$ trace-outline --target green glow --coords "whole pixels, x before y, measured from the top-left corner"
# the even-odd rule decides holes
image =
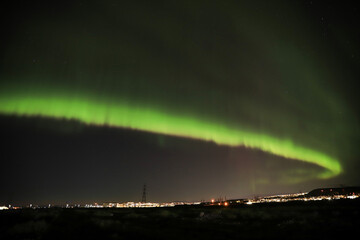
[[[75,119],[87,124],[100,125],[104,125],[134,129],[156,133],[198,139],[208,141],[212,141],[219,145],[236,146],[243,146],[250,148],[259,149],[263,151],[290,159],[303,161],[323,167],[326,170],[315,176],[322,179],[333,177],[341,173],[342,169],[339,161],[323,153],[297,145],[289,139],[280,139],[269,135],[256,133],[236,127],[230,127],[215,121],[207,121],[198,117],[192,116],[188,116],[166,112],[160,109],[135,105],[119,101],[110,101],[98,99],[92,96],[78,95],[44,93],[40,94],[20,93],[16,94],[1,94],[0,99],[0,113],[7,114],[13,114],[23,116],[42,116],[69,119]]]

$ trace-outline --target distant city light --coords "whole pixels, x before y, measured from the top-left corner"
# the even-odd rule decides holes
[[[347,192],[342,189],[318,189],[311,192],[298,193],[278,195],[269,196],[244,199],[223,200],[222,198],[216,199],[211,199],[210,202],[201,202],[199,201],[195,202],[177,201],[161,203],[151,202],[115,202],[95,203],[82,205],[78,204],[71,204],[67,203],[64,205],[54,205],[50,204],[41,206],[30,204],[26,206],[14,206],[9,204],[8,206],[0,206],[0,210],[9,210],[27,208],[37,209],[38,208],[50,208],[54,207],[73,208],[153,208],[164,207],[187,206],[201,205],[206,206],[225,206],[225,207],[233,205],[248,205],[266,203],[281,203],[293,201],[318,201],[325,200],[329,201],[341,199],[355,199],[360,198],[360,191],[355,191]],[[327,190],[330,194],[325,194]]]

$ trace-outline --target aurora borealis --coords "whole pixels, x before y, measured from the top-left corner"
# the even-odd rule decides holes
[[[142,107],[137,107],[120,103],[112,102],[111,106],[107,106],[99,101],[90,100],[92,98],[69,99],[65,97],[56,97],[56,94],[52,94],[48,97],[44,96],[28,96],[21,92],[19,97],[16,94],[14,98],[8,97],[1,99],[1,111],[5,114],[10,114],[31,116],[34,115],[70,119],[75,119],[88,124],[114,126],[147,131],[157,133],[197,139],[208,141],[212,141],[218,144],[234,147],[239,146],[244,146],[250,148],[255,148],[290,159],[295,159],[315,164],[325,168],[330,172],[322,173],[317,177],[327,178],[341,173],[341,168],[340,164],[337,160],[318,152],[295,145],[289,140],[285,140],[277,139],[271,136],[263,135],[230,128],[219,124],[208,122],[182,115],[176,116],[154,109],[149,109]]]
[[[109,181],[118,183],[106,187],[98,198],[132,198],[138,193],[125,193],[145,182],[159,187],[154,192],[175,187],[182,189],[182,195],[195,181],[205,188],[195,188],[183,196],[190,199],[207,198],[213,194],[238,196],[270,192],[293,191],[322,184],[358,184],[359,179],[355,171],[359,154],[356,143],[359,139],[358,98],[354,86],[357,78],[356,67],[359,63],[357,41],[358,37],[349,26],[355,15],[336,15],[336,5],[331,3],[324,7],[311,1],[275,2],[226,1],[196,2],[120,3],[115,0],[97,4],[80,2],[55,6],[42,3],[22,6],[21,17],[14,16],[17,6],[9,7],[9,24],[1,51],[0,79],[0,111],[5,140],[4,159],[11,166],[6,178],[13,179],[21,172],[25,177],[11,186],[30,192],[30,187],[23,182],[35,175],[34,185],[53,182],[67,196],[58,201],[68,200],[76,188],[68,187],[70,182],[92,182],[98,190]],[[170,194],[159,193],[158,199],[180,198],[181,194],[167,190]],[[90,188],[79,199],[97,199]],[[17,194],[8,189],[5,194],[17,198]],[[122,184],[128,180],[133,182],[130,188]],[[75,169],[52,166],[73,165]],[[44,190],[39,190],[34,198],[42,196]],[[64,176],[69,176],[64,185],[60,183]],[[124,193],[111,194],[115,188]],[[345,6],[338,11],[349,10]],[[86,183],[79,183],[78,189]]]

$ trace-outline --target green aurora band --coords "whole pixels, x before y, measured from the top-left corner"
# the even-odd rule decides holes
[[[156,133],[215,142],[216,144],[234,147],[239,146],[243,146],[247,148],[258,149],[268,153],[283,157],[288,159],[297,160],[317,165],[325,169],[314,177],[325,179],[339,175],[343,170],[338,160],[321,152],[298,145],[289,139],[283,139],[264,134],[254,132],[236,127],[231,127],[220,122],[205,120],[200,117],[170,113],[159,108],[151,108],[147,106],[136,105],[123,101],[110,101],[106,99],[99,99],[86,94],[80,95],[76,95],[62,94],[58,92],[54,94],[50,92],[39,94],[19,92],[5,95],[4,91],[0,96],[0,113],[7,115],[53,117],[54,118],[60,118],[69,120],[74,119],[87,124],[103,126],[119,127]]]

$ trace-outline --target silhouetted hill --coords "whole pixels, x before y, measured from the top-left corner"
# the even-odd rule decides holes
[[[324,196],[343,195],[354,195],[360,193],[360,187],[341,187],[339,188],[321,188],[315,189],[311,191],[306,195],[310,196]]]

